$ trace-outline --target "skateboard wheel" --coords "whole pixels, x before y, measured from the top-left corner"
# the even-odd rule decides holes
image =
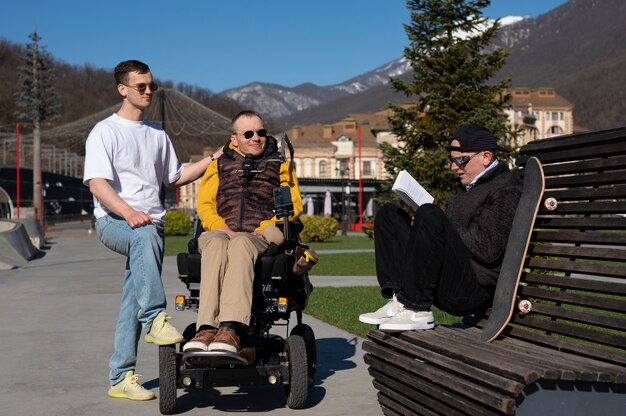
[[[552,211],[556,209],[558,205],[558,203],[556,199],[552,197],[549,197],[551,198],[547,198],[544,202],[544,205],[547,210]]]
[[[518,308],[521,313],[525,314],[529,313],[532,309],[532,304],[530,301],[526,300],[523,300],[518,303]]]

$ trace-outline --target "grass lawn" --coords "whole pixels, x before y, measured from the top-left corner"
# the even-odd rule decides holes
[[[312,276],[316,275],[321,276],[375,276],[375,256],[374,252],[366,252],[362,253],[323,254],[319,254],[319,262],[308,273]]]
[[[376,310],[387,302],[381,295],[378,287],[321,287],[314,289],[308,301],[305,313],[346,331],[364,338],[369,330],[376,326],[361,323],[358,319],[359,314]],[[435,321],[440,324],[449,324],[460,322],[460,318],[445,313],[433,308]]]

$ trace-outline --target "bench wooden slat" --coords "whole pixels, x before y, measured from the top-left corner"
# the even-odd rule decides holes
[[[583,291],[592,291],[604,294],[623,294],[625,290],[624,286],[626,282],[620,282],[588,279],[581,277],[573,277],[557,275],[526,273],[524,279],[525,282],[561,288],[577,289]]]
[[[545,199],[551,197],[557,199],[557,201],[562,202],[581,200],[608,200],[622,199],[626,198],[626,186],[620,185],[613,186],[579,188],[549,189],[545,190],[543,198]],[[557,212],[561,210],[558,208]]]
[[[456,392],[467,397],[480,397],[482,402],[486,405],[503,412],[510,412],[514,404],[514,400],[509,396],[496,392],[485,387],[443,370],[404,356],[380,345],[372,343],[363,343],[363,349],[368,352],[410,372],[419,377],[422,377],[429,380],[435,384]]]
[[[556,318],[560,318],[585,324],[598,326],[611,329],[619,330],[626,327],[626,318],[598,313],[576,310],[548,304],[544,303],[537,303],[533,309],[534,312],[540,314]]]
[[[626,172],[622,171],[618,171],[616,172],[580,174],[578,175],[562,176],[546,178],[545,183],[546,189],[563,188],[567,187],[576,188],[582,188],[592,186],[598,186],[622,184],[626,183]]]
[[[626,230],[626,217],[596,218],[581,217],[567,218],[560,218],[538,217],[535,224],[535,228],[552,229],[569,229],[592,230]]]
[[[386,405],[401,415],[414,415],[437,416],[437,413],[431,411],[426,407],[422,406],[422,403],[419,399],[424,400],[424,396],[417,394],[416,397],[419,400],[414,401],[397,392],[399,391],[415,393],[406,387],[408,386],[392,382],[387,385],[382,381],[391,381],[379,372],[370,371],[371,375],[376,377],[373,384],[375,388],[379,391],[380,399]],[[456,412],[450,411],[450,415],[460,415]]]
[[[621,278],[626,277],[626,264],[610,264],[585,262],[585,263],[552,259],[531,258],[526,267],[537,269],[561,272],[570,273],[575,273]]]
[[[530,368],[544,379],[549,380],[567,380],[571,381],[579,379],[579,370],[576,368],[565,366],[553,360],[547,360],[535,357],[530,358],[526,355],[516,356],[512,356],[510,348],[503,348],[498,344],[493,344],[481,342],[477,344],[472,344],[472,349],[477,348],[481,353],[486,355],[493,364],[501,367],[505,367],[514,363]],[[475,335],[464,329],[451,329],[445,330],[443,325],[440,332],[441,342],[455,343],[459,349],[467,346],[467,343],[475,341]]]
[[[503,332],[503,334],[520,339],[530,343],[531,341],[542,346],[547,347],[574,354],[584,356],[588,358],[600,359],[615,364],[626,366],[626,354],[616,354],[613,350],[603,349],[593,345],[589,345],[578,342],[571,341],[561,338],[534,331],[527,330],[521,327],[513,326],[508,326]]]
[[[536,317],[538,315],[527,315],[517,314],[512,321],[513,323],[555,334],[566,336],[590,342],[623,349],[626,348],[626,337],[615,336],[592,329],[580,326],[568,325],[562,323],[557,323],[551,320],[545,319],[540,319]]]
[[[431,384],[411,377],[401,369],[387,365],[383,361],[368,354],[368,363],[371,363],[370,373],[387,386],[396,388],[397,390],[419,402],[423,402],[431,408],[440,409],[447,414],[467,414],[464,412],[459,412],[454,409],[466,409],[474,414],[491,415],[495,414],[495,411],[475,403],[474,401],[448,393],[447,390],[434,388]]]
[[[564,149],[579,148],[589,146],[600,146],[612,143],[623,141],[626,134],[626,128],[620,127],[621,128],[610,129],[594,132],[592,137],[587,133],[574,134],[566,136],[553,137],[553,138],[532,141],[520,149],[520,154],[524,156],[529,156],[558,151]],[[524,161],[522,158],[520,162]]]
[[[551,290],[525,285],[519,287],[518,293],[531,297],[569,304],[615,312],[620,312],[624,313],[626,310],[626,300],[622,299],[603,296],[602,297],[591,294],[587,292],[577,292],[571,291]]]
[[[518,351],[522,351],[527,353],[531,356],[540,357],[544,355],[546,359],[557,360],[564,360],[570,365],[575,368],[585,367],[586,371],[593,374],[589,381],[605,382],[610,383],[618,383],[622,384],[625,375],[623,367],[618,366],[591,358],[586,358],[575,354],[565,353],[558,350],[544,347],[515,338],[508,337],[501,340],[503,344],[508,348],[514,348]]]
[[[544,230],[534,232],[531,237],[531,241],[545,243],[569,243],[588,244],[611,245],[623,246],[626,245],[626,233],[620,232],[590,232],[582,231],[560,230],[558,232],[554,230],[550,231]]]
[[[603,201],[599,202],[582,201],[577,203],[559,203],[558,208],[558,212],[550,213],[543,213],[550,216],[565,215],[581,215],[588,214],[586,215],[609,214],[621,214],[626,213],[626,201],[616,202],[615,201],[607,202]]]
[[[564,357],[562,353],[531,345],[525,345],[521,348],[500,343],[495,344],[489,344],[490,350],[503,351],[507,354],[509,362],[530,362],[553,369],[560,373],[559,380],[566,380],[573,381],[578,380],[591,382],[603,379],[609,382],[615,380],[614,369],[608,374],[595,368],[597,361],[586,359],[573,360],[574,356],[569,356]],[[476,335],[467,335],[472,332],[471,329],[449,329],[451,331],[446,339],[463,339],[471,341],[471,337]]]
[[[598,146],[571,148],[565,146],[553,149],[553,151],[540,153],[524,151],[523,155],[515,162],[520,166],[524,165],[529,156],[533,156],[537,157],[543,165],[549,165],[552,163],[557,163],[585,159],[602,158],[609,157],[621,154],[626,154],[626,142],[621,141],[611,142]]]
[[[547,177],[575,174],[597,172],[604,172],[614,170],[626,169],[626,155],[619,155],[614,157],[607,157],[599,159],[580,160],[551,164],[543,163],[544,175]]]
[[[528,254],[533,255],[539,255],[559,257],[573,257],[577,259],[602,260],[622,260],[626,261],[626,250],[609,248],[601,247],[603,248],[584,246],[544,245],[545,244],[533,244],[529,246]],[[624,286],[622,290],[626,289]]]
[[[539,378],[534,371],[522,366],[511,366],[505,374],[490,373],[488,369],[477,368],[468,364],[467,360],[471,361],[471,357],[463,357],[463,361],[459,361],[459,354],[455,353],[449,344],[441,348],[421,348],[420,344],[423,339],[418,340],[408,339],[408,340],[391,337],[380,331],[371,331],[367,337],[373,341],[393,348],[409,356],[435,365],[443,369],[456,373],[488,385],[492,388],[508,394],[517,394],[521,392],[523,384]],[[421,334],[427,336],[432,336],[436,331],[430,334]]]

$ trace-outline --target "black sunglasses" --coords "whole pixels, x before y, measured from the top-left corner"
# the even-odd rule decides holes
[[[456,164],[459,168],[463,169],[469,162],[472,158],[479,154],[481,152],[479,152],[469,156],[465,155],[457,157],[454,157],[450,154],[448,154],[448,160],[452,163]]]
[[[140,94],[143,94],[146,90],[148,87],[153,92],[158,90],[158,86],[159,85],[154,82],[152,82],[147,84],[145,83],[139,83],[134,86],[123,84],[124,85],[135,90]]]
[[[256,132],[252,130],[245,131],[242,135],[247,139],[252,139],[255,133],[260,137],[262,138],[267,136],[267,132],[266,129],[260,129],[256,131]]]

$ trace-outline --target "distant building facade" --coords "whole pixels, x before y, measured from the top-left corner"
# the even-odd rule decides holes
[[[522,132],[518,136],[515,143],[509,143],[513,147],[518,148],[533,140],[569,134],[574,133],[573,105],[565,99],[557,94],[553,88],[540,88],[536,89],[524,88],[514,88],[509,91],[512,97],[511,107],[504,111],[508,118],[508,124],[511,131],[522,128]]]
[[[367,211],[364,215],[371,216],[372,212],[371,203],[382,182],[390,179],[385,169],[380,144],[386,142],[394,146],[399,146],[398,137],[391,132],[388,119],[392,114],[391,110],[385,109],[377,112],[351,114],[347,117],[333,123],[325,124],[318,123],[290,128],[286,132],[295,150],[294,160],[303,198],[311,197],[314,201],[314,214],[321,214],[324,194],[330,192],[333,198],[333,213],[346,196],[355,199],[359,191],[360,208],[352,208],[354,212]],[[532,140],[574,133],[573,105],[562,97],[558,96],[553,88],[514,88],[509,91],[513,97],[510,109],[505,110],[508,120],[508,126],[511,132],[521,128],[515,143],[508,143],[514,147],[520,147]],[[196,210],[199,180],[179,189],[178,200],[179,209]],[[206,148],[204,154],[209,155],[213,149]],[[192,156],[192,162],[203,156]],[[347,203],[351,208],[355,201]]]

